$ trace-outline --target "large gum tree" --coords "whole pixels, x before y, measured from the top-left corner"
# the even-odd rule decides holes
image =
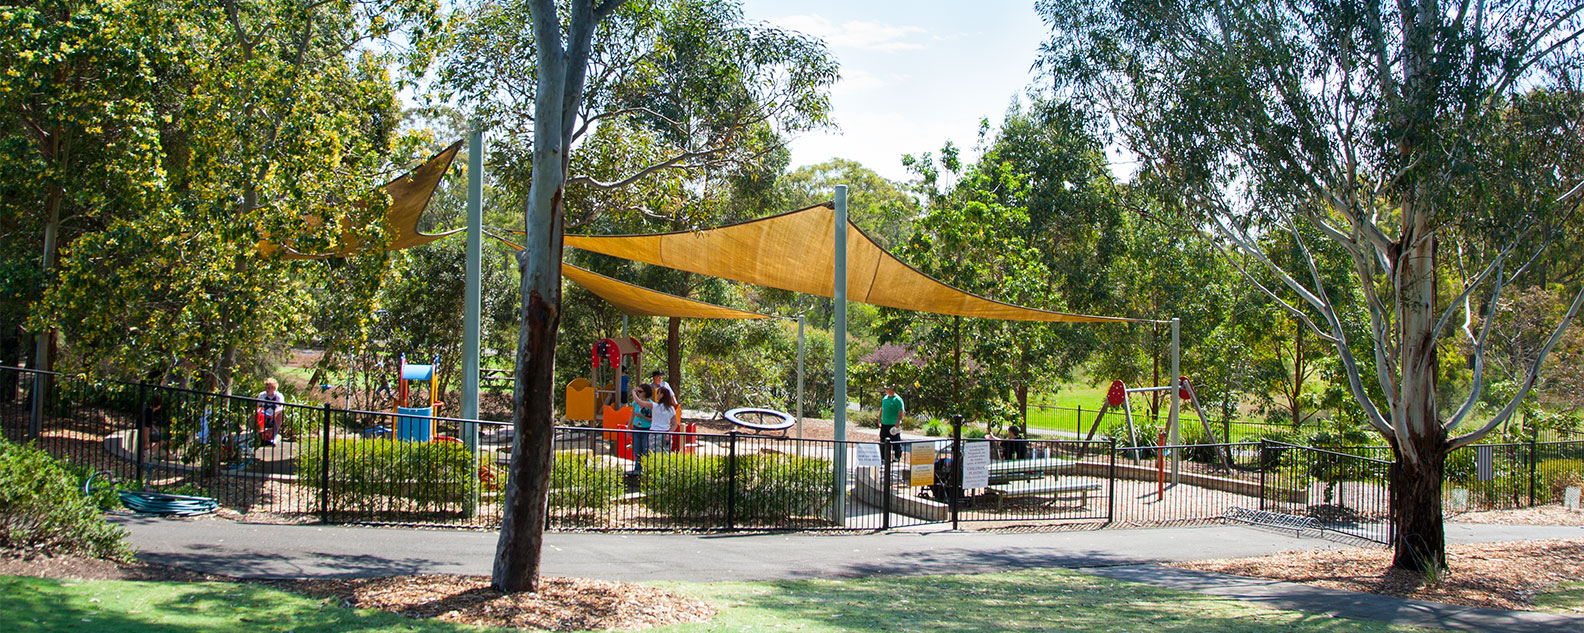
[[[1162,199],[1179,201],[1192,226],[1217,242],[1249,272],[1267,272],[1280,283],[1265,290],[1337,352],[1363,417],[1396,451],[1391,476],[1396,568],[1431,570],[1446,566],[1441,498],[1444,460],[1450,451],[1477,441],[1508,419],[1531,388],[1546,356],[1584,303],[1579,290],[1564,315],[1544,327],[1546,343],[1529,365],[1518,392],[1487,417],[1473,415],[1484,392],[1485,345],[1505,288],[1524,282],[1523,274],[1558,240],[1578,207],[1584,174],[1566,154],[1513,142],[1515,131],[1542,129],[1549,135],[1577,134],[1583,4],[1570,0],[1467,0],[1445,4],[1432,0],[1279,0],[1261,3],[1213,1],[1040,0],[1037,8],[1053,30],[1039,64],[1071,96],[1106,114],[1122,142],[1142,159],[1135,184],[1156,188]],[[1341,247],[1351,261],[1353,289],[1325,283],[1315,263],[1316,239]],[[1468,393],[1443,393],[1441,354],[1465,352],[1472,375]],[[1284,267],[1261,246],[1281,232],[1298,244],[1298,256]],[[1344,292],[1362,293],[1364,310],[1338,309]],[[1364,322],[1368,340],[1349,340],[1350,323]]]
[[[526,192],[516,191],[524,210],[524,249],[517,254],[521,280],[521,319],[515,363],[514,444],[492,583],[506,593],[537,590],[554,433],[554,357],[562,309],[561,268],[565,228],[585,224],[608,209],[591,201],[590,192],[614,192],[666,174],[691,174],[751,163],[775,149],[786,135],[828,124],[828,88],[836,80],[836,66],[820,40],[767,26],[744,24],[739,6],[731,0],[486,0],[464,7],[454,46],[442,55],[441,81],[491,126],[503,172],[529,180]],[[578,173],[578,152],[590,145],[603,156],[588,173]]]

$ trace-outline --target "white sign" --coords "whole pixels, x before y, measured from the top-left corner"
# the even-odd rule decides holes
[[[1565,489],[1564,500],[1564,507],[1569,510],[1579,510],[1581,505],[1581,488],[1570,486]]]
[[[963,443],[963,450],[962,489],[967,490],[987,488],[989,484],[990,443],[981,441]]]
[[[880,446],[877,444],[857,444],[855,447],[856,465],[860,467],[879,467],[884,466],[881,459]]]
[[[936,454],[934,446],[927,442],[913,444],[909,452],[910,458],[910,486],[926,486],[934,484],[934,465]]]

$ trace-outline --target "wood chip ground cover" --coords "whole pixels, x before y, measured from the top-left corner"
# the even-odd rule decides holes
[[[678,623],[706,621],[716,613],[707,603],[651,586],[576,578],[542,578],[539,592],[506,595],[491,589],[488,577],[425,574],[371,579],[345,579],[274,581],[263,583],[307,595],[338,599],[341,606],[384,610],[416,618],[429,618],[476,625],[557,631],[638,630]]]
[[[1358,548],[1341,550],[1289,552],[1260,557],[1179,563],[1176,567],[1307,584],[1320,587],[1412,598],[1469,606],[1511,610],[1536,610],[1535,595],[1584,577],[1584,539],[1561,539],[1542,541],[1452,545],[1447,548],[1449,569],[1433,584],[1417,573],[1390,569],[1392,551],[1382,548]]]

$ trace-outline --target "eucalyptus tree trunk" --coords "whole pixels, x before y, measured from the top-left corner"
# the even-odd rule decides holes
[[[1445,548],[1442,506],[1443,467],[1448,450],[1447,435],[1437,414],[1436,397],[1438,357],[1436,335],[1436,243],[1426,210],[1408,208],[1406,214],[1395,280],[1395,295],[1399,317],[1398,328],[1400,379],[1393,418],[1396,434],[1392,441],[1397,457],[1391,469],[1391,511],[1395,526],[1394,567],[1417,570],[1445,568]]]
[[[681,336],[680,329],[681,319],[677,317],[669,317],[668,322],[666,348],[667,346],[667,381],[674,390],[680,390],[682,382],[681,367],[681,352],[680,348]]]
[[[554,357],[561,311],[561,266],[563,250],[565,198],[572,138],[582,99],[593,33],[598,22],[621,4],[621,0],[602,0],[597,8],[591,0],[571,0],[568,13],[569,21],[564,37],[555,0],[529,0],[537,67],[531,184],[525,210],[525,245],[518,255],[522,297],[521,322],[515,365],[512,460],[504,493],[502,526],[493,567],[492,585],[503,592],[533,592],[538,590],[554,435]]]

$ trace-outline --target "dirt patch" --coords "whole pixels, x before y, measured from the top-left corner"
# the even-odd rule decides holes
[[[1533,610],[1533,596],[1560,583],[1577,580],[1584,565],[1584,539],[1561,539],[1545,541],[1452,545],[1447,548],[1449,569],[1432,583],[1419,573],[1390,569],[1392,551],[1381,548],[1361,548],[1325,551],[1287,552],[1263,557],[1178,563],[1176,567],[1293,582],[1322,587],[1434,601],[1467,606],[1512,610]]]
[[[293,592],[337,599],[342,606],[384,610],[418,618],[433,618],[476,625],[566,631],[623,629],[630,630],[708,620],[716,611],[708,604],[657,588],[627,583],[571,578],[541,578],[540,592],[504,595],[490,588],[490,578],[479,576],[413,575],[374,579],[279,581],[268,583]]]
[[[1547,505],[1527,508],[1460,513],[1447,518],[1448,522],[1480,524],[1584,526],[1584,511],[1567,509],[1560,505]]]

